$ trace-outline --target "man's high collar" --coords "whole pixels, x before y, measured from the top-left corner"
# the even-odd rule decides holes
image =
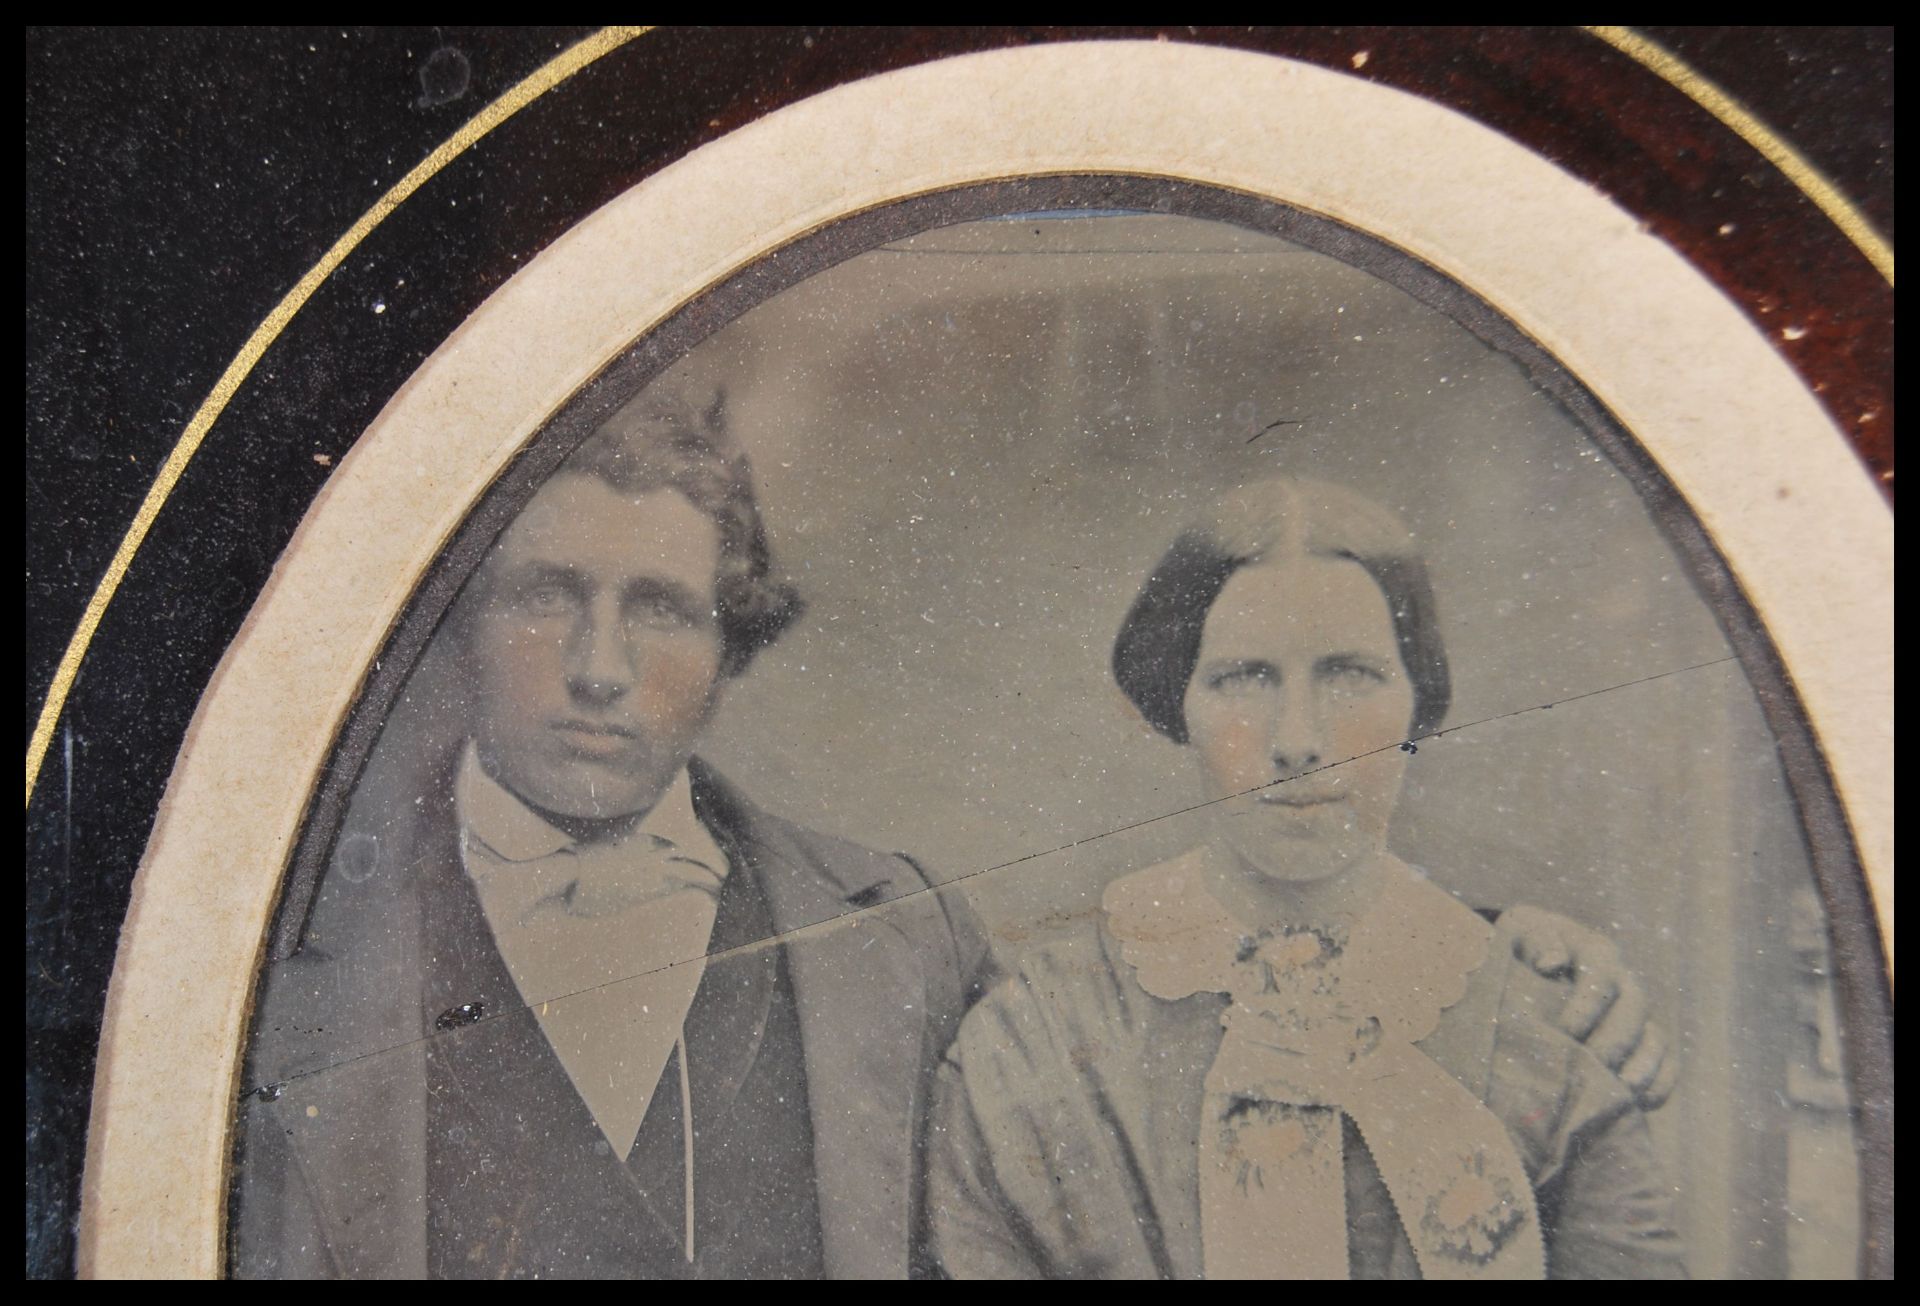
[[[533,862],[575,845],[576,840],[541,817],[534,809],[488,774],[480,762],[474,745],[470,741],[463,753],[456,777],[455,798],[461,829],[502,862]],[[666,840],[719,870],[728,864],[713,838],[694,812],[689,772],[683,764],[653,807],[620,842],[642,833]]]

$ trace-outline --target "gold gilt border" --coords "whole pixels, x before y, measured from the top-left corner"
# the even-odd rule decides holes
[[[429,179],[514,114],[596,60],[653,29],[649,26],[607,27],[564,51],[493,102],[434,150],[382,196],[297,282],[253,331],[194,414],[161,467],[90,600],[52,678],[29,745],[26,760],[26,802],[30,801],[57,723],[96,630],[153,523],[204,438],[262,356],[318,288],[376,227]],[[1762,153],[1819,207],[1863,253],[1891,286],[1895,280],[1892,246],[1874,230],[1867,217],[1797,151],[1724,91],[1668,51],[1624,26],[1589,26],[1582,29],[1645,66],[1684,93]]]
[[[199,406],[164,461],[91,598],[53,676],[30,741],[26,759],[26,803],[31,799],[58,721],[98,626],[160,511],[206,435],[266,351],[325,280],[402,203],[434,175],[517,112],[603,56],[654,29],[650,26],[607,27],[561,53],[494,101],[440,145],[376,201],[299,280],[256,327]],[[1762,153],[1819,207],[1864,254],[1890,285],[1894,283],[1894,251],[1863,214],[1799,153],[1733,98],[1662,47],[1624,27],[1589,26],[1582,29],[1645,66],[1684,93]]]
[[[194,413],[159,470],[89,602],[55,672],[29,744],[26,762],[26,802],[30,803],[54,730],[100,622],[163,506],[208,433],[263,356],[321,285],[386,218],[432,177],[523,108],[592,63],[653,27],[606,27],[559,54],[484,108],[384,193],[285,294],[249,336]]]

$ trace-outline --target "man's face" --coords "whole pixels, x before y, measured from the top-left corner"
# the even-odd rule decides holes
[[[630,496],[595,477],[562,474],[547,482],[502,537],[484,565],[482,606],[472,622],[470,647],[478,708],[475,736],[481,762],[490,775],[522,799],[562,816],[611,819],[649,810],[691,753],[716,701],[722,647],[715,612],[715,580],[720,547],[717,526],[676,491],[663,489]]]

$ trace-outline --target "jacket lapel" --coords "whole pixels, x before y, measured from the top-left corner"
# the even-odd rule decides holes
[[[426,922],[423,886],[439,879],[458,845],[439,806],[424,814],[408,856],[380,864],[378,874],[362,883],[331,875],[321,885],[298,952],[275,968],[258,1023],[266,1043],[277,1035],[299,1053],[296,1061],[255,1065],[262,1080],[286,1082],[263,1119],[275,1148],[287,1148],[284,1188],[242,1203],[243,1220],[282,1219],[288,1226],[265,1236],[277,1263],[263,1271],[286,1277],[421,1278],[427,1274],[426,1074],[425,1036],[434,1032],[430,1017],[419,1016],[424,977],[439,962]],[[242,1230],[238,1271],[263,1250]]]
[[[925,979],[907,937],[878,913],[858,909],[889,897],[888,859],[848,847],[849,856],[829,860],[808,847],[787,824],[756,810],[703,765],[694,764],[696,807],[740,869],[751,868],[765,890],[776,936],[785,947],[799,1020],[813,1131],[813,1163],[827,1273],[834,1278],[903,1278],[908,1275],[915,1183],[915,1161],[927,1022]]]
[[[814,1144],[813,1162],[826,1271],[836,1278],[904,1278],[909,1273],[917,1171],[916,1125],[924,1105],[928,1005],[923,967],[905,933],[869,907],[916,885],[889,879],[897,860],[815,837],[757,810],[697,760],[692,765],[696,809],[740,870],[751,870],[765,892],[774,937],[784,945],[799,1019]],[[320,1170],[347,1172],[387,1216],[335,1221],[329,1194],[310,1194],[318,1219],[310,1241],[328,1246],[332,1260],[312,1272],[420,1276],[426,1269],[424,1125],[427,1067],[416,1043],[371,1060],[371,1065],[311,1077],[341,1095],[318,1120],[381,1122],[360,1131],[372,1145],[343,1167],[337,1139]],[[405,943],[389,968],[345,966],[381,980],[382,998],[368,1007],[413,1009],[415,993],[433,1006],[432,977],[474,960],[433,926],[423,898],[460,876],[457,831],[450,804],[438,804],[425,823],[432,833],[406,870],[405,912],[361,913],[356,933]],[[291,1084],[281,1113],[311,1125]],[[293,1167],[302,1172],[307,1139],[289,1137]]]

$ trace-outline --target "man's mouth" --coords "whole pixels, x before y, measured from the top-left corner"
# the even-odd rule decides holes
[[[562,719],[553,723],[556,729],[588,735],[613,737],[627,739],[637,738],[637,732],[628,727],[614,723],[598,723],[575,719]]]
[[[610,757],[627,751],[639,737],[637,732],[630,727],[610,722],[596,722],[577,719],[562,719],[553,722],[552,729],[569,747],[577,752],[598,757]]]

